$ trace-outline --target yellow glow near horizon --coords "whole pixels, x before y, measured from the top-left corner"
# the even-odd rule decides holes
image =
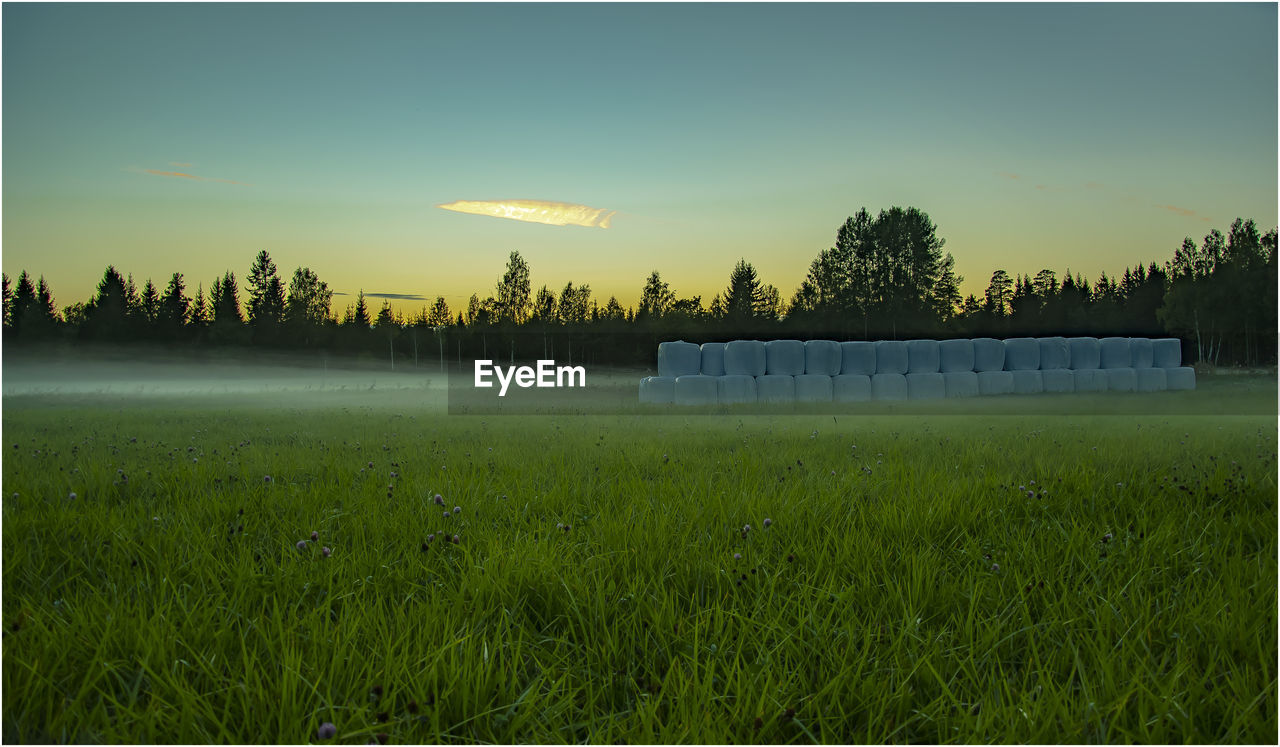
[[[468,201],[463,200],[436,206],[450,211],[559,226],[573,225],[587,227],[609,228],[611,218],[617,211],[577,204],[551,201],[527,200]]]

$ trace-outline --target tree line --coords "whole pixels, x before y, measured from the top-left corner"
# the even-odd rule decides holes
[[[644,281],[637,306],[625,307],[613,296],[601,304],[587,283],[531,289],[529,263],[515,250],[490,295],[472,294],[465,309],[453,311],[442,296],[408,317],[384,300],[375,313],[363,291],[339,314],[333,308],[333,291],[309,267],[297,267],[286,284],[265,249],[253,259],[242,287],[230,269],[191,296],[183,274],[176,271],[162,290],[147,278],[141,289],[113,266],[107,266],[92,298],[58,309],[48,281],[21,272],[15,284],[3,276],[3,324],[6,343],[57,340],[306,349],[387,356],[394,365],[448,365],[479,357],[514,360],[547,357],[574,363],[651,364],[655,343],[667,339],[706,341],[742,338],[885,339],[1067,335],[1175,336],[1184,340],[1185,358],[1221,364],[1256,364],[1276,361],[1276,228],[1261,234],[1253,220],[1235,219],[1225,235],[1214,228],[1199,243],[1188,236],[1168,261],[1139,263],[1113,278],[1104,273],[1092,281],[1067,269],[1010,274],[1004,269],[994,270],[983,296],[961,296],[953,259],[930,217],[920,209],[892,207],[873,216],[864,208],[837,228],[834,245],[815,256],[803,281],[788,301],[743,258],[731,269],[725,288],[707,301],[699,295],[680,296],[656,269]]]

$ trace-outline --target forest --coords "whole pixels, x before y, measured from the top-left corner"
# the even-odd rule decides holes
[[[994,269],[983,295],[961,296],[953,258],[928,215],[915,207],[892,207],[873,216],[864,207],[838,227],[833,245],[813,258],[803,282],[787,300],[743,258],[729,272],[725,288],[710,299],[678,293],[655,269],[643,282],[637,306],[625,307],[613,296],[601,303],[587,282],[531,289],[529,263],[515,250],[491,292],[472,294],[465,309],[451,309],[442,295],[410,317],[393,310],[387,299],[375,310],[362,290],[340,313],[334,307],[334,291],[308,267],[297,267],[286,282],[266,249],[256,254],[242,284],[231,269],[193,292],[181,272],[174,272],[164,288],[107,265],[91,299],[59,307],[48,281],[23,270],[15,281],[3,275],[3,325],[5,346],[151,343],[171,348],[243,348],[288,351],[312,350],[389,359],[392,366],[449,366],[476,358],[523,360],[551,358],[564,362],[627,366],[650,366],[659,340],[682,339],[697,342],[751,338],[835,339],[840,340],[1073,335],[1175,336],[1183,341],[1184,360],[1219,365],[1269,365],[1277,360],[1277,229],[1261,233],[1253,220],[1237,218],[1225,232],[1213,229],[1199,241],[1188,236],[1164,261],[1137,262],[1115,277],[1103,273],[1092,280],[1068,269]]]

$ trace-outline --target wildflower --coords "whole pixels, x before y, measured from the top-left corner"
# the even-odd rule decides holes
[[[428,543],[433,542],[435,538],[435,534],[428,534],[426,539]]]
[[[264,478],[264,482],[267,483],[271,483],[272,479],[270,475],[265,475]]]
[[[437,493],[434,497],[434,501],[436,505],[443,506],[445,501],[441,495]]]
[[[452,536],[452,543],[455,544],[460,544],[460,536],[456,534]]]
[[[331,554],[331,550],[327,545],[322,548],[322,556],[328,558]]]
[[[795,554],[788,554],[787,558],[787,562],[792,563],[790,562],[794,562],[795,558]]]
[[[75,492],[71,492],[68,497],[70,498],[68,499],[74,500],[77,498],[77,494]]]
[[[772,525],[772,521],[771,518],[765,518],[763,521],[763,526],[766,530],[768,528]]]
[[[367,467],[371,469],[374,467],[374,463],[371,461],[367,463]]]
[[[394,471],[393,470],[390,474],[390,478],[394,479],[398,477],[398,473]]]
[[[307,544],[305,540],[300,540],[295,544],[296,548],[300,551],[305,551],[307,548]]]
[[[313,530],[310,535],[311,542],[312,541],[317,541],[318,539],[318,532]]]
[[[743,558],[742,557],[740,553],[734,553],[733,557],[735,561],[739,561]]]
[[[443,512],[443,517],[446,518],[450,518],[452,514],[448,511],[447,510]]]
[[[747,525],[744,525],[743,529],[743,533],[751,531],[751,527],[748,523]]]
[[[991,571],[993,572],[997,572],[1001,569],[998,563],[993,563],[991,567]]]
[[[1108,532],[1103,537],[1103,542],[1109,542],[1113,537],[1112,533]]]
[[[333,739],[336,735],[336,729],[335,725],[329,722],[323,722],[320,726],[317,732],[317,737],[322,740],[326,740]]]
[[[460,514],[462,510],[460,506],[455,506],[453,510],[454,515],[455,514]]]

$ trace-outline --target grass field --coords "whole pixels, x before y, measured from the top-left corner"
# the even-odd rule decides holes
[[[1275,742],[1277,735],[1277,523],[1275,379],[1188,393],[1199,410],[1257,415],[903,415],[458,417],[373,399],[302,409],[267,395],[237,400],[6,397],[3,418],[3,738],[10,742],[314,742],[324,721],[336,725],[335,743],[390,742]]]

